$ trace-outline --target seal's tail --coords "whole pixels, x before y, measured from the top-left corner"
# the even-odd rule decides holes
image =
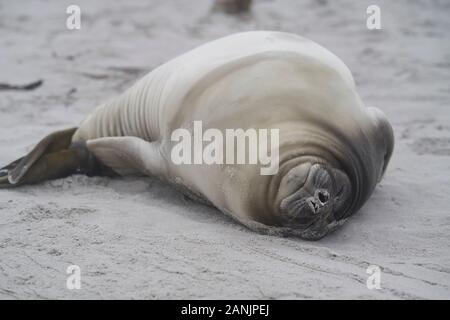
[[[95,158],[88,150],[84,144],[80,143],[72,144],[72,137],[77,128],[71,128],[69,129],[61,130],[50,134],[43,139],[25,156],[16,160],[4,167],[0,169],[0,188],[16,187],[20,185],[37,183],[45,180],[61,178],[76,173],[80,173],[89,175],[110,173]]]

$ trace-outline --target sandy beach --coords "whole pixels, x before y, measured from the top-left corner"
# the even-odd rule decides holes
[[[0,5],[0,83],[24,84],[43,79],[43,85],[30,91],[0,90],[0,164],[4,165],[25,154],[43,137],[52,131],[75,126],[100,103],[121,93],[142,76],[164,62],[203,43],[232,33],[249,30],[278,30],[296,33],[316,41],[340,57],[353,73],[359,94],[367,106],[376,106],[385,112],[395,131],[395,150],[384,178],[364,207],[336,232],[316,242],[262,235],[250,231],[216,210],[191,201],[177,191],[153,178],[117,178],[72,176],[31,186],[0,190],[0,299],[374,299],[450,299],[450,33],[450,3],[446,1],[371,1],[255,0],[250,13],[236,16],[211,11],[211,0],[186,1],[134,0],[113,4],[109,1],[11,1],[1,0]],[[381,30],[367,30],[366,9],[371,3],[381,7]],[[67,30],[66,7],[76,3],[81,9],[81,30]],[[68,290],[66,268],[77,264],[81,270],[81,290]],[[372,264],[381,268],[381,289],[368,289],[366,270]]]

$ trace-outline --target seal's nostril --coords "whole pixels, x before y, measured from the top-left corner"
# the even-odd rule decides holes
[[[323,191],[319,191],[318,193],[318,197],[319,201],[323,204],[327,202],[329,198],[328,195],[328,193]]]

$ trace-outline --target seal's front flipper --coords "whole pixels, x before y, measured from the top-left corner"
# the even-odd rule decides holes
[[[161,176],[165,173],[165,162],[160,152],[159,146],[159,142],[149,142],[139,138],[131,136],[123,137],[107,137],[89,140],[87,142],[87,147],[90,152],[94,154],[97,159],[120,175],[126,175],[139,174]]]

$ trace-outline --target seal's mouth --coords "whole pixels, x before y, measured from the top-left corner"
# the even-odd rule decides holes
[[[302,183],[299,184],[297,190],[282,200],[280,204],[280,208],[282,215],[282,224],[286,227],[302,230],[308,230],[308,233],[324,236],[328,231],[329,225],[336,223],[342,215],[342,211],[346,209],[351,195],[351,185],[347,176],[343,171],[329,167],[326,165],[317,163],[310,166],[309,170],[304,175]]]

